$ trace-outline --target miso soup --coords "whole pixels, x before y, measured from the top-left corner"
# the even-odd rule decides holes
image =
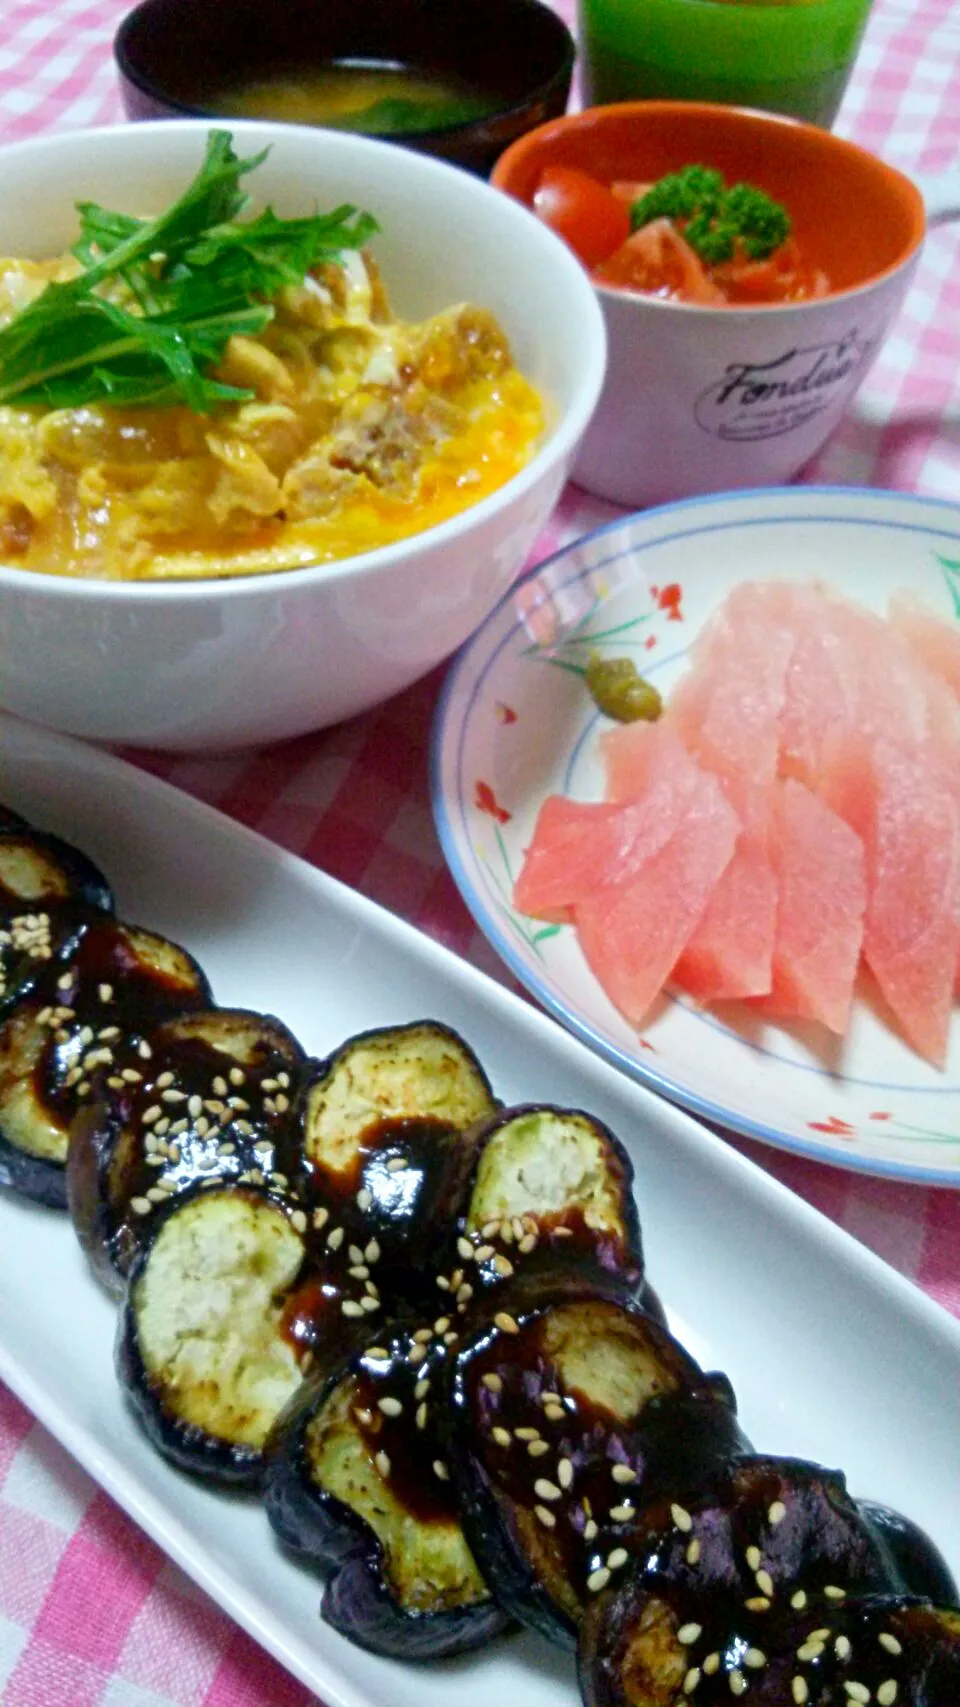
[[[495,111],[498,101],[452,74],[385,61],[340,60],[314,67],[279,72],[235,86],[217,97],[216,110],[225,116],[268,119],[361,131],[369,134],[396,135],[465,124]]]

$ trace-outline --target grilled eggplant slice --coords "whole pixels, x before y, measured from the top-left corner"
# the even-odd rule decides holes
[[[842,1681],[863,1678],[867,1654],[842,1640],[844,1608],[858,1595],[889,1592],[889,1559],[848,1493],[843,1475],[799,1460],[748,1457],[706,1483],[698,1492],[651,1506],[622,1572],[606,1566],[595,1576],[580,1639],[581,1686],[587,1707],[677,1707],[695,1694],[696,1702],[726,1702],[741,1695],[769,1707],[818,1701],[843,1706],[875,1697],[845,1690]],[[891,1658],[874,1640],[879,1665]],[[889,1671],[874,1671],[877,1683],[890,1676]],[[816,1694],[824,1677],[831,1686]]]
[[[498,1107],[480,1062],[454,1031],[434,1021],[368,1031],[351,1038],[320,1067],[305,1096],[304,1150],[311,1200],[329,1209],[360,1242],[375,1236],[387,1266],[400,1264],[405,1272],[434,1260],[438,1232],[452,1225],[459,1211],[475,1147],[474,1132]]]
[[[0,1018],[11,1011],[20,999],[31,990],[45,965],[66,953],[76,941],[91,913],[113,911],[113,897],[105,877],[87,857],[57,837],[28,829],[0,833]]]
[[[587,1113],[543,1104],[504,1109],[481,1131],[457,1253],[462,1272],[451,1277],[451,1290],[459,1297],[461,1314],[476,1308],[480,1297],[489,1305],[489,1291],[520,1274],[567,1271],[589,1279],[613,1279],[626,1295],[637,1293],[643,1278],[641,1237],[633,1190],[633,1169],[625,1150],[607,1127]]]
[[[226,1179],[286,1191],[299,1176],[302,1163],[297,1097],[306,1059],[296,1038],[276,1019],[244,1010],[205,1008],[165,1022],[149,1034],[141,1049],[142,1079],[119,1087],[103,1083],[73,1124],[68,1169],[68,1196],[77,1233],[100,1279],[118,1295],[151,1218],[166,1200],[199,1181]]]
[[[256,1485],[262,1472],[264,1442],[275,1419],[302,1382],[301,1352],[287,1330],[287,1310],[307,1260],[307,1222],[303,1211],[288,1198],[250,1187],[217,1185],[195,1188],[154,1220],[131,1274],[117,1345],[117,1370],[146,1434],[161,1453],[182,1468],[228,1483]]]
[[[331,1370],[325,1379],[310,1379],[279,1419],[268,1442],[264,1490],[268,1516],[278,1536],[288,1547],[332,1569],[320,1608],[324,1619],[342,1634],[371,1651],[398,1658],[422,1660],[455,1655],[481,1646],[506,1627],[506,1617],[495,1603],[465,1540],[445,1454],[445,1366],[453,1333],[448,1319],[432,1324],[396,1325]]]
[[[146,1033],[171,1013],[210,1001],[209,985],[195,961],[182,949],[159,936],[104,916],[91,921],[68,956],[45,967],[30,995],[22,998],[0,1027],[0,1182],[39,1202],[62,1209],[67,1205],[66,1166],[71,1124],[97,1084],[122,1095],[142,1079],[146,1063],[137,1050]]]
[[[649,1505],[668,1489],[675,1499],[750,1448],[739,1428],[728,1382],[705,1374],[662,1326],[633,1304],[562,1277],[546,1275],[515,1295],[500,1294],[494,1320],[475,1329],[458,1351],[453,1368],[451,1456],[469,1542],[500,1604],[552,1640],[571,1646],[598,1573],[623,1568]]]

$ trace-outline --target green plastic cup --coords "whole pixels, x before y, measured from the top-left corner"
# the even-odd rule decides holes
[[[731,0],[578,0],[583,101],[590,106],[643,98],[718,102],[786,114],[829,128],[837,113],[867,20],[871,0],[795,0],[791,5]]]

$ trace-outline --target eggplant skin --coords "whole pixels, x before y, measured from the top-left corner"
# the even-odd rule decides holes
[[[957,1585],[945,1560],[928,1535],[915,1523],[890,1507],[870,1501],[857,1500],[858,1510],[889,1558],[891,1582],[900,1593],[925,1599],[940,1607],[959,1607],[960,1603]]]
[[[383,1657],[415,1662],[424,1662],[453,1657],[483,1648],[507,1629],[510,1620],[492,1598],[472,1606],[437,1614],[400,1614],[378,1571],[372,1567],[368,1556],[358,1552],[349,1557],[327,1582],[321,1605],[321,1615],[325,1622],[355,1644]]]
[[[449,1457],[460,1496],[465,1532],[484,1575],[504,1609],[560,1646],[573,1647],[587,1595],[586,1582],[610,1552],[629,1550],[643,1525],[646,1503],[699,1484],[751,1451],[732,1405],[665,1329],[612,1284],[604,1290],[557,1273],[528,1278],[512,1292],[497,1294],[498,1314],[463,1341],[454,1361],[451,1382]],[[613,1467],[632,1470],[633,1478],[619,1483]],[[594,1533],[588,1533],[585,1497],[589,1502]]]
[[[283,1546],[330,1571],[320,1611],[325,1621],[358,1645],[380,1655],[408,1660],[435,1660],[475,1650],[506,1629],[508,1622],[477,1571],[461,1532],[454,1489],[433,1478],[430,1461],[437,1449],[430,1431],[415,1434],[408,1388],[429,1369],[437,1376],[425,1353],[412,1372],[405,1363],[417,1327],[411,1322],[408,1333],[397,1326],[378,1335],[377,1363],[361,1347],[308,1378],[273,1426],[265,1451],[264,1499],[270,1523]],[[412,1509],[392,1480],[399,1453],[382,1467],[357,1419],[358,1385],[365,1366],[384,1371],[389,1392],[395,1368],[402,1372],[406,1421],[379,1418],[382,1429],[412,1430],[403,1445],[421,1509]],[[446,1349],[438,1340],[433,1347],[442,1364]],[[321,1467],[326,1469],[337,1492],[321,1480]],[[376,1428],[371,1411],[365,1426]]]
[[[301,1384],[301,1371],[296,1352],[283,1338],[283,1303],[300,1277],[306,1249],[298,1225],[303,1213],[273,1194],[235,1186],[191,1190],[158,1214],[131,1271],[116,1344],[116,1371],[140,1424],[155,1447],[178,1467],[228,1485],[257,1486],[262,1476],[264,1440],[276,1416]]]
[[[9,1189],[18,1196],[45,1208],[62,1211],[67,1209],[65,1169],[62,1164],[28,1154],[9,1142],[0,1133],[0,1189]]]

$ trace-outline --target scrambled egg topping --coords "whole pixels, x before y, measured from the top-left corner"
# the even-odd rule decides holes
[[[277,299],[275,318],[260,336],[231,338],[216,377],[253,392],[256,398],[202,417],[185,408],[115,410],[94,406],[59,410],[0,405],[0,560],[45,573],[112,579],[162,579],[247,574],[336,560],[387,544],[434,526],[494,491],[529,461],[544,425],[541,399],[513,364],[506,337],[492,314],[470,305],[455,306],[418,325],[394,319],[375,265],[367,255],[347,253],[340,264],[323,267]],[[73,277],[79,266],[70,258],[46,263],[0,258],[0,327],[53,280]]]

